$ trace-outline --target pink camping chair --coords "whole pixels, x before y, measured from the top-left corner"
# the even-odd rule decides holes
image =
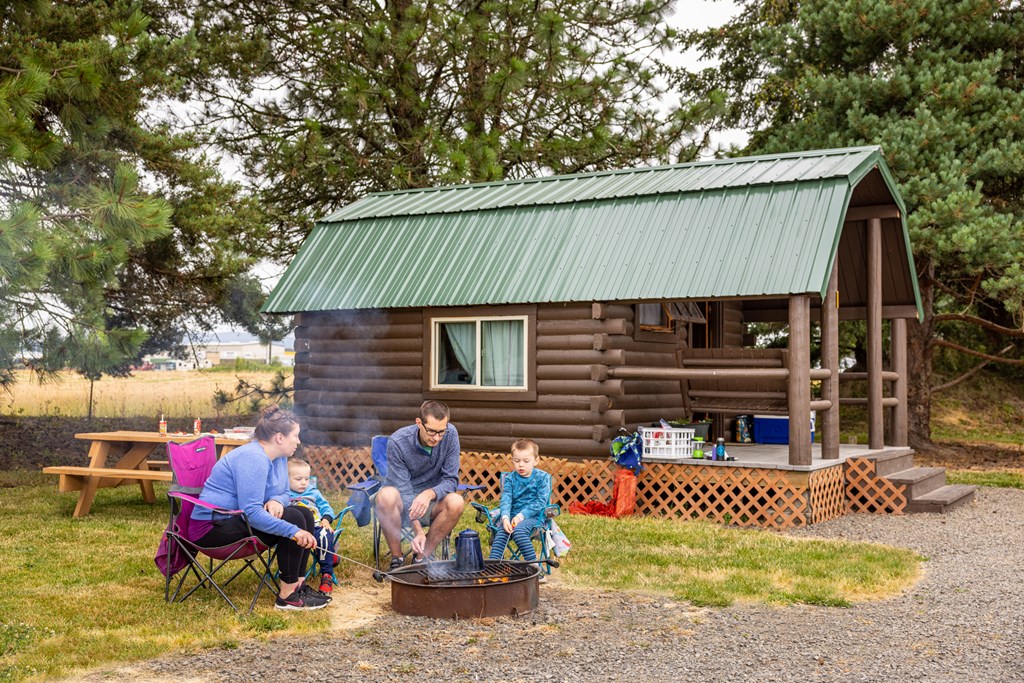
[[[186,443],[167,443],[168,458],[173,474],[172,484],[168,492],[170,519],[161,539],[155,562],[165,578],[165,601],[170,602],[183,602],[200,588],[214,589],[237,613],[237,608],[224,589],[236,578],[250,569],[259,579],[248,612],[252,611],[265,585],[275,593],[278,589],[270,569],[274,554],[249,528],[249,536],[228,545],[216,547],[199,546],[191,537],[192,511],[197,504],[220,514],[240,516],[249,525],[243,511],[227,510],[210,505],[198,498],[217,458],[214,436],[208,436]],[[230,569],[221,573],[230,561],[240,561],[237,570],[221,583],[215,580],[227,575]],[[186,593],[181,592],[190,574],[197,582]],[[171,580],[179,576],[173,595],[170,590]],[[200,555],[207,557],[207,563],[200,560]]]

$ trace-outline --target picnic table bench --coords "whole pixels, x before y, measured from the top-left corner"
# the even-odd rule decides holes
[[[169,442],[185,442],[198,438],[190,434],[172,434],[162,435],[155,432],[116,431],[76,434],[74,438],[90,441],[89,466],[52,466],[43,468],[43,473],[59,475],[59,492],[81,491],[73,516],[82,517],[89,513],[97,489],[138,483],[146,503],[155,503],[153,481],[171,481],[172,475],[171,471],[152,469],[166,464],[166,460],[151,460],[150,456],[158,448]],[[236,447],[245,444],[249,439],[213,434],[219,458]]]

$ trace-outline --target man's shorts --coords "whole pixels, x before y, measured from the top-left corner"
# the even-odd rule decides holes
[[[419,520],[422,526],[429,526],[429,525],[433,518],[437,501],[435,499],[429,503],[425,513]],[[408,520],[408,511],[405,511],[405,516]]]

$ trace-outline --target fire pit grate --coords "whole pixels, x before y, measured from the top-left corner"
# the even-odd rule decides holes
[[[454,584],[464,583],[468,585],[503,582],[518,578],[524,578],[531,575],[531,565],[517,564],[505,562],[486,563],[482,570],[476,571],[461,571],[440,563],[432,563],[416,566],[416,573],[423,577],[421,582],[425,585]]]

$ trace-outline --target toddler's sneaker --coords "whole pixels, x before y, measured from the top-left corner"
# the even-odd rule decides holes
[[[283,610],[314,610],[326,607],[330,599],[316,593],[303,584],[290,595],[285,598],[277,597],[275,601],[275,608]]]
[[[329,573],[323,573],[320,580],[319,591],[324,594],[329,594],[332,592],[335,581],[333,574]]]

